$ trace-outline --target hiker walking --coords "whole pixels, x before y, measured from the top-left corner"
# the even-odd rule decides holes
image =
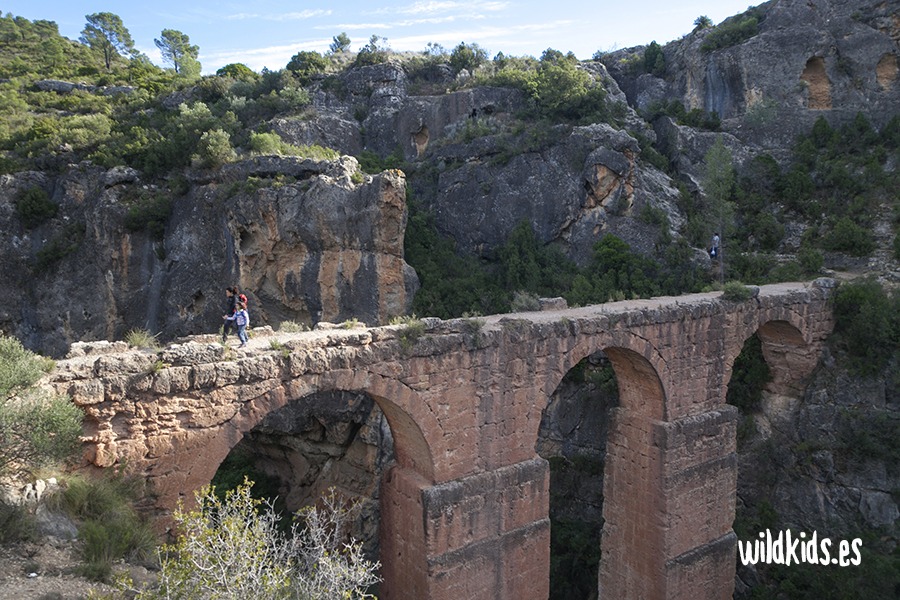
[[[720,237],[718,232],[715,232],[712,238],[711,245],[709,252],[710,258],[718,258],[720,253]]]
[[[239,347],[242,348],[247,345],[248,339],[247,329],[249,326],[249,317],[245,302],[237,301],[236,306],[236,311],[230,316],[224,316],[226,323],[231,322],[235,323],[237,330],[237,334],[241,342]]]

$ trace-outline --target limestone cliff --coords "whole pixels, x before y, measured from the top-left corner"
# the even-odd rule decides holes
[[[0,219],[7,234],[0,243],[2,279],[7,283],[5,303],[0,310],[0,328],[24,340],[30,347],[52,354],[64,354],[75,340],[120,339],[130,328],[147,328],[165,338],[217,330],[221,324],[225,287],[238,283],[250,298],[251,324],[262,325],[294,320],[310,324],[323,320],[340,321],[354,317],[375,324],[407,312],[418,283],[414,271],[402,260],[406,213],[404,176],[395,171],[368,178],[357,171],[356,161],[348,156],[336,162],[264,157],[233,164],[215,172],[194,172],[183,193],[143,183],[133,169],[104,170],[86,163],[71,166],[58,175],[28,172],[4,176],[0,182]],[[42,188],[59,207],[58,215],[33,229],[26,228],[13,207],[22,190]],[[160,198],[174,198],[169,224],[152,232],[137,229],[135,210],[154,206]]]
[[[834,126],[847,122],[861,111],[878,128],[897,114],[900,92],[897,84],[899,27],[897,3],[878,0],[770,0],[744,14],[758,21],[757,33],[740,43],[714,49],[703,49],[715,29],[702,29],[664,46],[665,72],[658,77],[628,67],[643,58],[644,46],[612,53],[602,58],[633,106],[642,111],[654,103],[680,100],[687,110],[698,109],[721,116],[723,130],[740,138],[746,144],[766,149],[777,157],[790,148],[797,134],[808,132],[816,118],[823,116]],[[720,26],[743,18],[735,15]]]

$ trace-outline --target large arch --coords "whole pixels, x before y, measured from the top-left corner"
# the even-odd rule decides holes
[[[665,509],[663,494],[663,455],[654,438],[656,425],[666,418],[666,392],[658,371],[665,363],[656,348],[644,337],[627,331],[615,331],[580,338],[561,360],[561,365],[544,389],[547,398],[558,388],[566,374],[582,360],[600,350],[608,357],[615,373],[619,392],[619,406],[612,409],[607,441],[603,485],[603,526],[600,543],[603,549],[598,574],[598,590],[602,598],[662,597],[660,574],[664,572],[665,527],[662,516]],[[537,443],[537,429],[533,440]]]
[[[239,411],[210,439],[199,445],[201,460],[190,460],[187,480],[210,483],[221,463],[247,432],[257,426],[267,415],[291,402],[301,401],[305,397],[322,392],[339,392],[364,393],[370,396],[385,415],[394,441],[394,454],[397,464],[386,471],[382,481],[379,533],[383,581],[382,594],[385,598],[398,597],[396,590],[403,590],[401,597],[416,597],[417,590],[427,590],[426,554],[421,491],[434,483],[435,469],[430,446],[422,429],[431,425],[433,431],[439,430],[434,417],[412,389],[400,382],[367,372],[347,373],[332,372],[325,377],[299,378],[245,402]],[[416,412],[411,415],[407,407]]]

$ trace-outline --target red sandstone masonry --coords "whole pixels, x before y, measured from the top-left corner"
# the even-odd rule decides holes
[[[398,462],[382,484],[381,537],[385,600],[506,600],[547,597],[549,565],[549,479],[545,462],[534,454],[542,410],[566,373],[587,355],[603,349],[616,369],[621,401],[610,431],[605,479],[603,558],[599,575],[603,598],[689,599],[730,597],[733,585],[735,541],[732,532],[736,470],[734,458],[735,414],[723,404],[731,367],[747,338],[758,331],[775,377],[771,390],[791,394],[814,365],[832,323],[827,286],[783,284],[762,287],[757,298],[742,303],[726,302],[716,294],[622,302],[551,312],[487,317],[476,339],[463,321],[428,320],[427,334],[407,348],[397,340],[403,326],[278,335],[290,355],[268,349],[268,339],[256,340],[233,361],[218,344],[190,343],[155,352],[123,351],[62,360],[48,384],[71,396],[86,412],[84,461],[97,467],[126,466],[148,478],[157,493],[162,514],[210,479],[233,445],[271,411],[320,390],[365,391],[379,404],[391,427]],[[159,360],[167,366],[157,372],[150,367]]]

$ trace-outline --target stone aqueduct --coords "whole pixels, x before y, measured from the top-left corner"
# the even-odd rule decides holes
[[[732,598],[735,564],[736,410],[723,402],[733,363],[748,338],[757,332],[774,377],[769,393],[797,397],[833,325],[829,303],[830,279],[811,283],[762,286],[756,297],[744,302],[726,301],[718,293],[631,301],[564,310],[484,317],[483,322],[426,320],[426,333],[417,339],[403,326],[309,332],[278,337],[286,350],[273,350],[267,342],[238,353],[194,340],[153,353],[106,346],[105,352],[83,346],[53,372],[50,384],[71,395],[87,414],[85,459],[97,467],[125,466],[149,478],[163,512],[211,478],[232,447],[269,412],[320,391],[364,391],[372,397],[385,414],[393,434],[396,463],[382,479],[380,539],[384,599],[547,599],[550,561],[549,466],[534,450],[544,407],[565,374],[581,360],[600,349],[609,357],[618,378],[620,407],[613,409],[606,458],[600,597],[618,599]]]

